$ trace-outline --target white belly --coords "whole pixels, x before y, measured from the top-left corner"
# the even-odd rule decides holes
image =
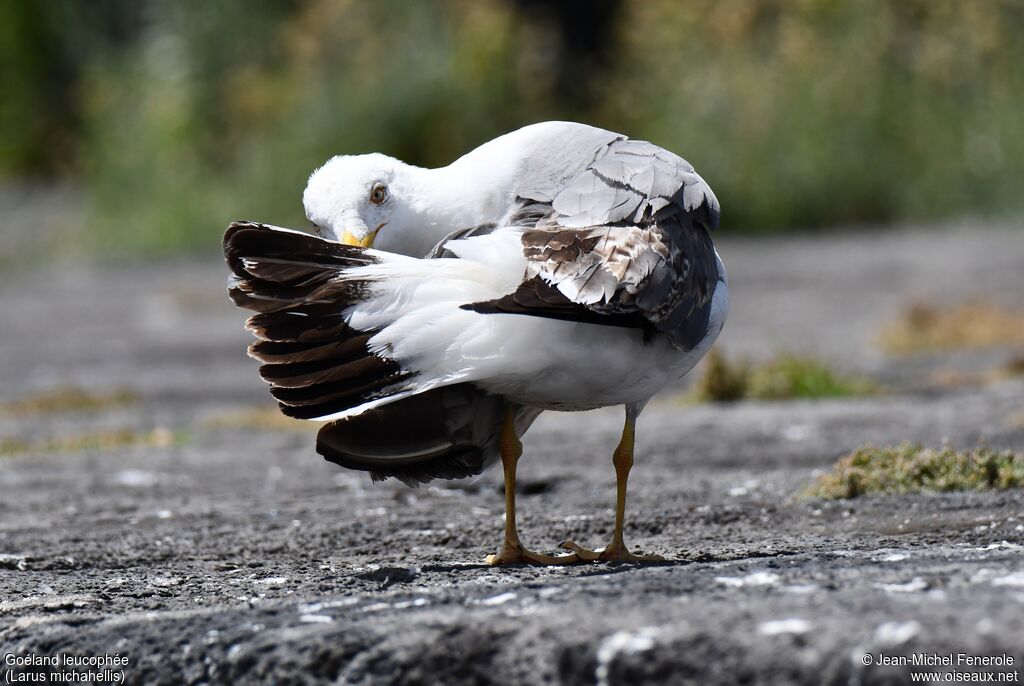
[[[720,333],[728,308],[728,293],[724,282],[719,282],[713,297],[708,332],[699,345],[688,351],[680,351],[670,345],[664,335],[657,335],[646,344],[640,330],[576,323],[517,315],[488,315],[505,321],[496,322],[498,329],[510,332],[503,342],[501,352],[503,360],[517,360],[516,364],[476,382],[482,388],[524,405],[554,410],[586,410],[613,405],[645,402],[658,392],[682,378],[705,355]]]

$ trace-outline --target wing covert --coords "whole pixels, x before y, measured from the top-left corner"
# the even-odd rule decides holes
[[[537,198],[524,197],[511,222],[524,227],[521,240],[528,267],[518,291],[498,300],[466,306],[477,311],[514,313],[617,326],[627,326],[666,333],[673,344],[687,350],[697,345],[705,334],[712,296],[721,276],[710,233],[719,223],[719,202],[707,184],[684,159],[648,142],[617,138],[600,147],[589,164],[557,190],[537,194]]]

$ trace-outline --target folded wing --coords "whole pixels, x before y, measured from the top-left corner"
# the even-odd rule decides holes
[[[467,309],[485,313],[512,313],[642,329],[647,337],[654,332],[664,332],[675,346],[686,351],[696,346],[706,333],[712,295],[722,275],[709,233],[718,226],[719,204],[710,188],[685,160],[650,143],[617,138],[599,150],[594,161],[547,201],[524,196],[512,222],[524,227],[520,241],[528,264],[522,285],[499,299],[468,304]]]

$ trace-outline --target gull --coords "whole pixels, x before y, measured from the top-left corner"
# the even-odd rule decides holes
[[[369,471],[374,481],[394,477],[409,485],[474,476],[500,460],[505,482],[505,534],[499,551],[486,559],[492,564],[560,564],[588,561],[644,561],[662,558],[631,553],[623,538],[628,474],[633,466],[636,421],[649,399],[679,381],[709,350],[723,327],[729,304],[726,271],[710,237],[719,222],[719,203],[709,186],[686,160],[652,143],[579,123],[544,121],[493,139],[444,167],[426,170],[377,153],[334,157],[311,175],[302,202],[318,236],[250,221],[232,223],[224,237],[225,256],[234,275],[228,292],[237,305],[255,312],[246,324],[257,340],[249,348],[284,415],[327,422],[318,433],[317,452],[343,467]],[[612,459],[618,485],[612,541],[601,550],[588,550],[569,540],[563,544],[570,554],[548,555],[526,549],[516,527],[515,481],[523,434],[543,410],[576,411],[624,405],[625,423]]]

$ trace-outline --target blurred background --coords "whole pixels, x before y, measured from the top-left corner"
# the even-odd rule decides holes
[[[1024,0],[313,0],[172,2],[153,0],[0,0],[0,540],[0,653],[128,655],[132,683],[386,680],[387,664],[414,665],[407,682],[442,668],[438,680],[506,683],[561,672],[565,683],[647,683],[661,675],[695,674],[693,682],[897,683],[889,672],[841,671],[862,650],[1020,654],[1024,491]],[[686,562],[657,570],[496,575],[478,565],[502,527],[501,473],[455,489],[376,485],[315,455],[315,425],[282,416],[245,351],[252,338],[226,293],[220,240],[229,221],[248,218],[304,229],[301,195],[310,172],[334,154],[380,151],[419,165],[444,165],[484,141],[528,123],[557,118],[583,121],[657,143],[689,159],[715,190],[724,212],[715,244],[728,268],[731,311],[721,338],[696,371],[649,404],[640,423],[627,533],[632,545]],[[615,484],[607,456],[620,436],[619,408],[589,413],[544,413],[526,437],[521,510],[530,545],[549,552],[567,537],[592,545],[608,540]]]
[[[2,253],[7,262],[58,252],[110,256],[218,254],[221,230],[231,219],[250,218],[305,227],[300,198],[308,173],[332,154],[381,151],[419,165],[443,165],[485,140],[530,122],[557,118],[579,120],[654,141],[687,157],[714,187],[724,208],[723,232],[771,233],[963,218],[1006,218],[1024,210],[1024,3],[1014,0],[857,0],[742,0],[551,2],[540,0],[442,0],[431,2],[313,0],[261,3],[230,0],[172,4],[147,0],[49,1],[9,0],[0,5],[0,204],[6,215]]]

